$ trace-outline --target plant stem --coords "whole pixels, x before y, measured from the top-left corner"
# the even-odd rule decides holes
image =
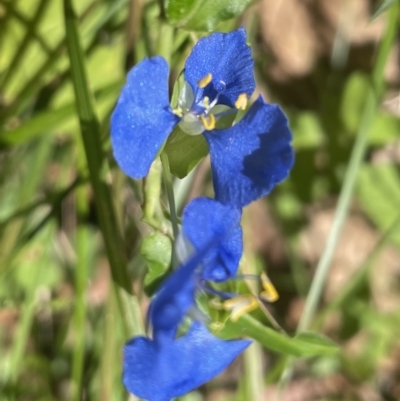
[[[362,115],[361,122],[346,173],[343,186],[340,194],[333,224],[328,236],[327,242],[323,253],[316,270],[299,324],[297,328],[297,333],[308,329],[313,319],[322,294],[326,279],[330,269],[331,263],[343,226],[347,216],[358,172],[366,152],[370,128],[384,85],[384,80],[383,76],[384,68],[397,32],[397,23],[399,12],[399,4],[397,3],[392,6],[388,20],[387,28],[379,47],[375,67],[372,76],[372,83],[366,101],[364,111]],[[278,397],[292,377],[294,358],[289,358],[279,383]]]
[[[316,271],[297,330],[298,333],[308,328],[315,314],[331,264],[332,259],[345,221],[347,216],[358,172],[366,152],[370,128],[382,91],[384,82],[383,75],[384,69],[397,29],[397,23],[399,7],[397,3],[392,6],[389,17],[387,29],[380,45],[375,66],[372,77],[372,85],[369,91],[355,144],[351,156],[349,164],[344,181],[343,187],[340,194],[332,228],[329,234],[323,254],[318,264]]]
[[[64,0],[64,9],[67,47],[69,55],[71,70],[71,75],[75,96],[77,113],[80,121],[82,138],[91,184],[94,192],[94,196],[100,227],[103,237],[113,279],[113,288],[116,292],[117,302],[124,327],[124,337],[130,337],[132,333],[129,319],[134,318],[134,330],[139,331],[142,324],[140,317],[135,313],[130,316],[130,311],[138,309],[138,300],[132,293],[131,279],[127,269],[127,263],[122,236],[118,227],[114,204],[110,193],[110,189],[104,177],[105,160],[101,142],[101,131],[93,103],[93,97],[90,91],[86,74],[85,61],[77,28],[77,23],[71,0]]]
[[[167,193],[170,211],[171,217],[171,221],[173,230],[174,238],[176,239],[179,233],[178,222],[176,211],[174,192],[173,189],[172,176],[169,165],[168,156],[163,151],[160,156],[163,172],[164,181]]]

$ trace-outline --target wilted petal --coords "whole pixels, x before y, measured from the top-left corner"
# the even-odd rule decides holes
[[[206,327],[196,321],[185,335],[169,343],[161,345],[154,341],[144,337],[136,337],[124,346],[124,363],[123,382],[128,391],[141,398],[151,401],[169,401],[175,397],[181,396],[210,380],[228,366],[251,342],[247,340],[235,340],[227,341],[219,339],[209,332]]]
[[[255,89],[255,82],[253,73],[254,63],[251,54],[251,49],[246,43],[246,33],[243,27],[237,30],[227,33],[214,33],[207,37],[200,39],[194,47],[191,53],[186,61],[184,74],[186,82],[189,82],[193,90],[196,94],[196,102],[207,95],[211,100],[215,98],[216,94],[225,88],[220,95],[218,103],[233,107],[240,94],[246,94],[249,98]],[[198,81],[209,74],[212,74],[212,83],[203,90],[198,87]]]
[[[151,164],[165,140],[180,119],[172,113],[169,103],[168,84],[168,65],[162,57],[157,56],[150,59],[145,59],[135,66],[128,74],[126,84],[123,88],[111,119],[111,138],[114,156],[120,167],[126,174],[133,178],[138,179],[147,175]]]
[[[242,230],[240,226],[241,210],[219,202],[215,200],[203,197],[193,200],[185,209],[182,216],[183,232],[196,249],[201,249],[209,239],[214,237],[216,234],[226,232],[224,239],[209,252],[206,259],[203,263],[204,267],[201,275],[203,279],[217,282],[226,280],[236,274],[243,249],[242,238]]]
[[[267,104],[260,96],[252,106],[244,118],[236,125],[228,129],[223,130],[207,131],[203,133],[209,145],[215,197],[219,201],[237,207],[242,207],[259,198],[269,193],[275,185],[287,177],[294,161],[294,154],[290,143],[292,138],[287,119],[279,106]]]

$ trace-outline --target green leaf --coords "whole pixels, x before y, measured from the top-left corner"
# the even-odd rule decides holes
[[[223,338],[232,338],[246,336],[251,338],[257,341],[266,348],[277,352],[292,356],[303,357],[308,357],[326,355],[332,354],[338,351],[338,346],[325,337],[315,333],[302,333],[293,338],[285,334],[263,325],[257,320],[249,315],[239,317],[238,321],[234,322],[228,319],[222,329],[215,334]]]
[[[75,102],[73,102],[57,108],[47,109],[35,115],[19,126],[7,131],[0,131],[0,142],[1,142],[11,145],[18,145],[39,136],[48,134],[59,127],[62,123],[75,116],[76,109]],[[105,86],[94,93],[95,98],[99,103],[111,97],[115,98],[120,90],[123,83],[121,80],[117,80],[117,81]]]
[[[179,178],[184,178],[208,153],[208,146],[205,139],[202,135],[191,136],[186,134],[177,126],[168,139],[163,151],[167,154],[170,166],[171,173]]]
[[[305,350],[309,346],[309,353],[317,355],[327,355],[336,353],[339,349],[338,345],[331,340],[327,337],[319,333],[311,332],[302,332],[298,334],[293,338],[301,342]]]
[[[146,262],[148,267],[148,272],[145,279],[145,286],[147,286],[153,282],[158,278],[165,273],[169,266],[171,260],[172,248],[171,240],[166,236],[159,232],[154,232],[143,240],[141,248],[141,255]]]
[[[390,142],[394,142],[398,139],[400,130],[400,122],[399,118],[388,114],[385,114],[381,112],[377,112],[372,122],[370,130],[369,141],[369,145],[377,145],[382,146],[386,145]]]
[[[382,0],[380,4],[373,15],[371,19],[372,20],[373,20],[389,9],[389,7],[393,5],[397,0]]]
[[[356,133],[359,126],[360,126],[362,114],[365,107],[365,104],[370,87],[370,80],[365,74],[357,73],[353,73],[346,82],[341,101],[341,106],[340,114],[343,124],[347,130],[352,133]]]
[[[393,165],[373,165],[365,166],[361,169],[358,181],[357,191],[359,200],[362,207],[372,221],[379,227],[382,232],[386,232],[397,217],[399,212],[400,198],[400,179],[397,168]],[[392,237],[396,244],[400,246],[400,231],[396,230]]]
[[[252,0],[168,0],[164,0],[164,5],[167,18],[172,25],[190,30],[203,31],[210,31],[214,30],[220,22],[236,17],[242,13]]]
[[[315,112],[302,112],[297,114],[290,119],[291,123],[290,122],[291,127],[295,133],[293,137],[293,146],[297,149],[313,149],[317,148],[323,144],[324,138],[324,133],[322,127]]]

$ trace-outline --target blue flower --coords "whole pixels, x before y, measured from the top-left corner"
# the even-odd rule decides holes
[[[205,137],[209,145],[212,171],[215,194],[215,198],[224,203],[229,203],[238,207],[243,206],[269,193],[275,185],[286,178],[294,160],[293,150],[290,145],[291,133],[288,127],[286,118],[278,106],[266,104],[260,96],[250,108],[248,112],[242,120],[231,128],[206,132]]]
[[[191,244],[196,251],[200,251],[206,244],[208,239],[229,231],[229,234],[224,235],[218,246],[214,245],[213,249],[209,251],[205,257],[201,274],[203,280],[218,282],[222,282],[227,280],[236,274],[243,250],[242,231],[240,224],[241,216],[241,210],[208,198],[202,197],[193,200],[190,204],[185,207],[182,217],[182,236],[190,241],[179,245],[180,237],[178,241],[178,251],[183,248],[183,260],[187,255],[184,251],[185,247],[190,249]]]
[[[252,105],[248,113],[239,123],[228,129],[218,130],[216,124],[219,118],[238,109],[244,110],[255,88],[251,50],[247,44],[245,30],[241,28],[229,33],[215,33],[200,40],[194,47],[185,64],[184,75],[185,81],[175,109],[171,108],[168,95],[168,66],[165,60],[159,56],[143,60],[130,71],[112,116],[111,135],[114,156],[122,170],[134,179],[143,178],[148,172],[151,164],[176,124],[189,135],[203,134],[208,142],[211,158],[214,188],[216,199],[224,203],[229,203],[239,208],[269,193],[274,186],[286,177],[293,163],[293,152],[290,144],[291,136],[286,117],[278,106],[265,103],[261,97]]]
[[[225,254],[230,242],[229,237],[237,228],[237,215],[231,218],[227,215],[235,210],[210,199],[202,198],[192,202],[186,211],[190,215],[197,212],[206,205],[213,212],[207,217],[205,212],[200,220],[207,228],[202,227],[200,235],[196,239],[199,248],[175,271],[163,282],[149,308],[148,317],[153,333],[153,339],[142,336],[135,337],[125,345],[123,382],[127,390],[139,397],[152,401],[166,401],[184,394],[194,389],[213,378],[232,362],[252,341],[246,340],[221,340],[208,331],[204,324],[196,321],[192,323],[187,332],[181,336],[177,336],[178,329],[185,315],[195,307],[195,296],[204,279],[205,270],[212,276],[210,264],[218,263],[218,251]],[[184,228],[194,223],[190,216],[183,221]],[[216,216],[217,211],[223,216],[214,220],[208,217]]]
[[[204,325],[198,322],[194,322],[186,334],[167,344],[160,344],[156,341],[142,336],[134,338],[124,346],[124,374],[123,378],[124,384],[128,391],[141,398],[151,401],[169,401],[173,398],[181,396],[196,388],[210,380],[228,366],[251,342],[247,340],[236,340],[226,341],[219,339],[211,334]]]

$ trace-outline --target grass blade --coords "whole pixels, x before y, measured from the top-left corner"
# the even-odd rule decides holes
[[[5,84],[10,80],[17,70],[17,68],[31,42],[34,38],[34,34],[40,22],[46,11],[46,9],[49,4],[49,0],[41,0],[31,21],[27,24],[27,28],[23,39],[16,50],[13,58],[9,65],[8,69],[2,78],[1,89],[4,89]]]
[[[303,331],[308,328],[315,314],[331,264],[332,258],[342,230],[342,228],[347,216],[358,172],[366,152],[369,131],[382,91],[384,82],[383,71],[397,31],[397,22],[399,11],[399,4],[392,7],[386,32],[380,45],[372,78],[372,85],[369,92],[357,137],[352,153],[342,189],[340,194],[332,228],[329,234],[325,248],[317,267],[315,275],[308,295],[303,313],[298,326],[298,332]]]
[[[126,269],[126,262],[123,251],[119,248],[122,243],[121,235],[116,225],[116,220],[110,192],[102,176],[103,156],[100,140],[100,133],[99,124],[93,108],[91,92],[89,92],[85,69],[83,53],[78,36],[77,29],[76,19],[70,0],[64,0],[64,5],[67,45],[70,60],[71,74],[74,88],[76,103],[76,107],[80,122],[82,138],[85,150],[85,153],[90,175],[90,180],[95,194],[96,204],[100,225],[102,231],[114,281],[129,293],[131,293],[130,279]]]

